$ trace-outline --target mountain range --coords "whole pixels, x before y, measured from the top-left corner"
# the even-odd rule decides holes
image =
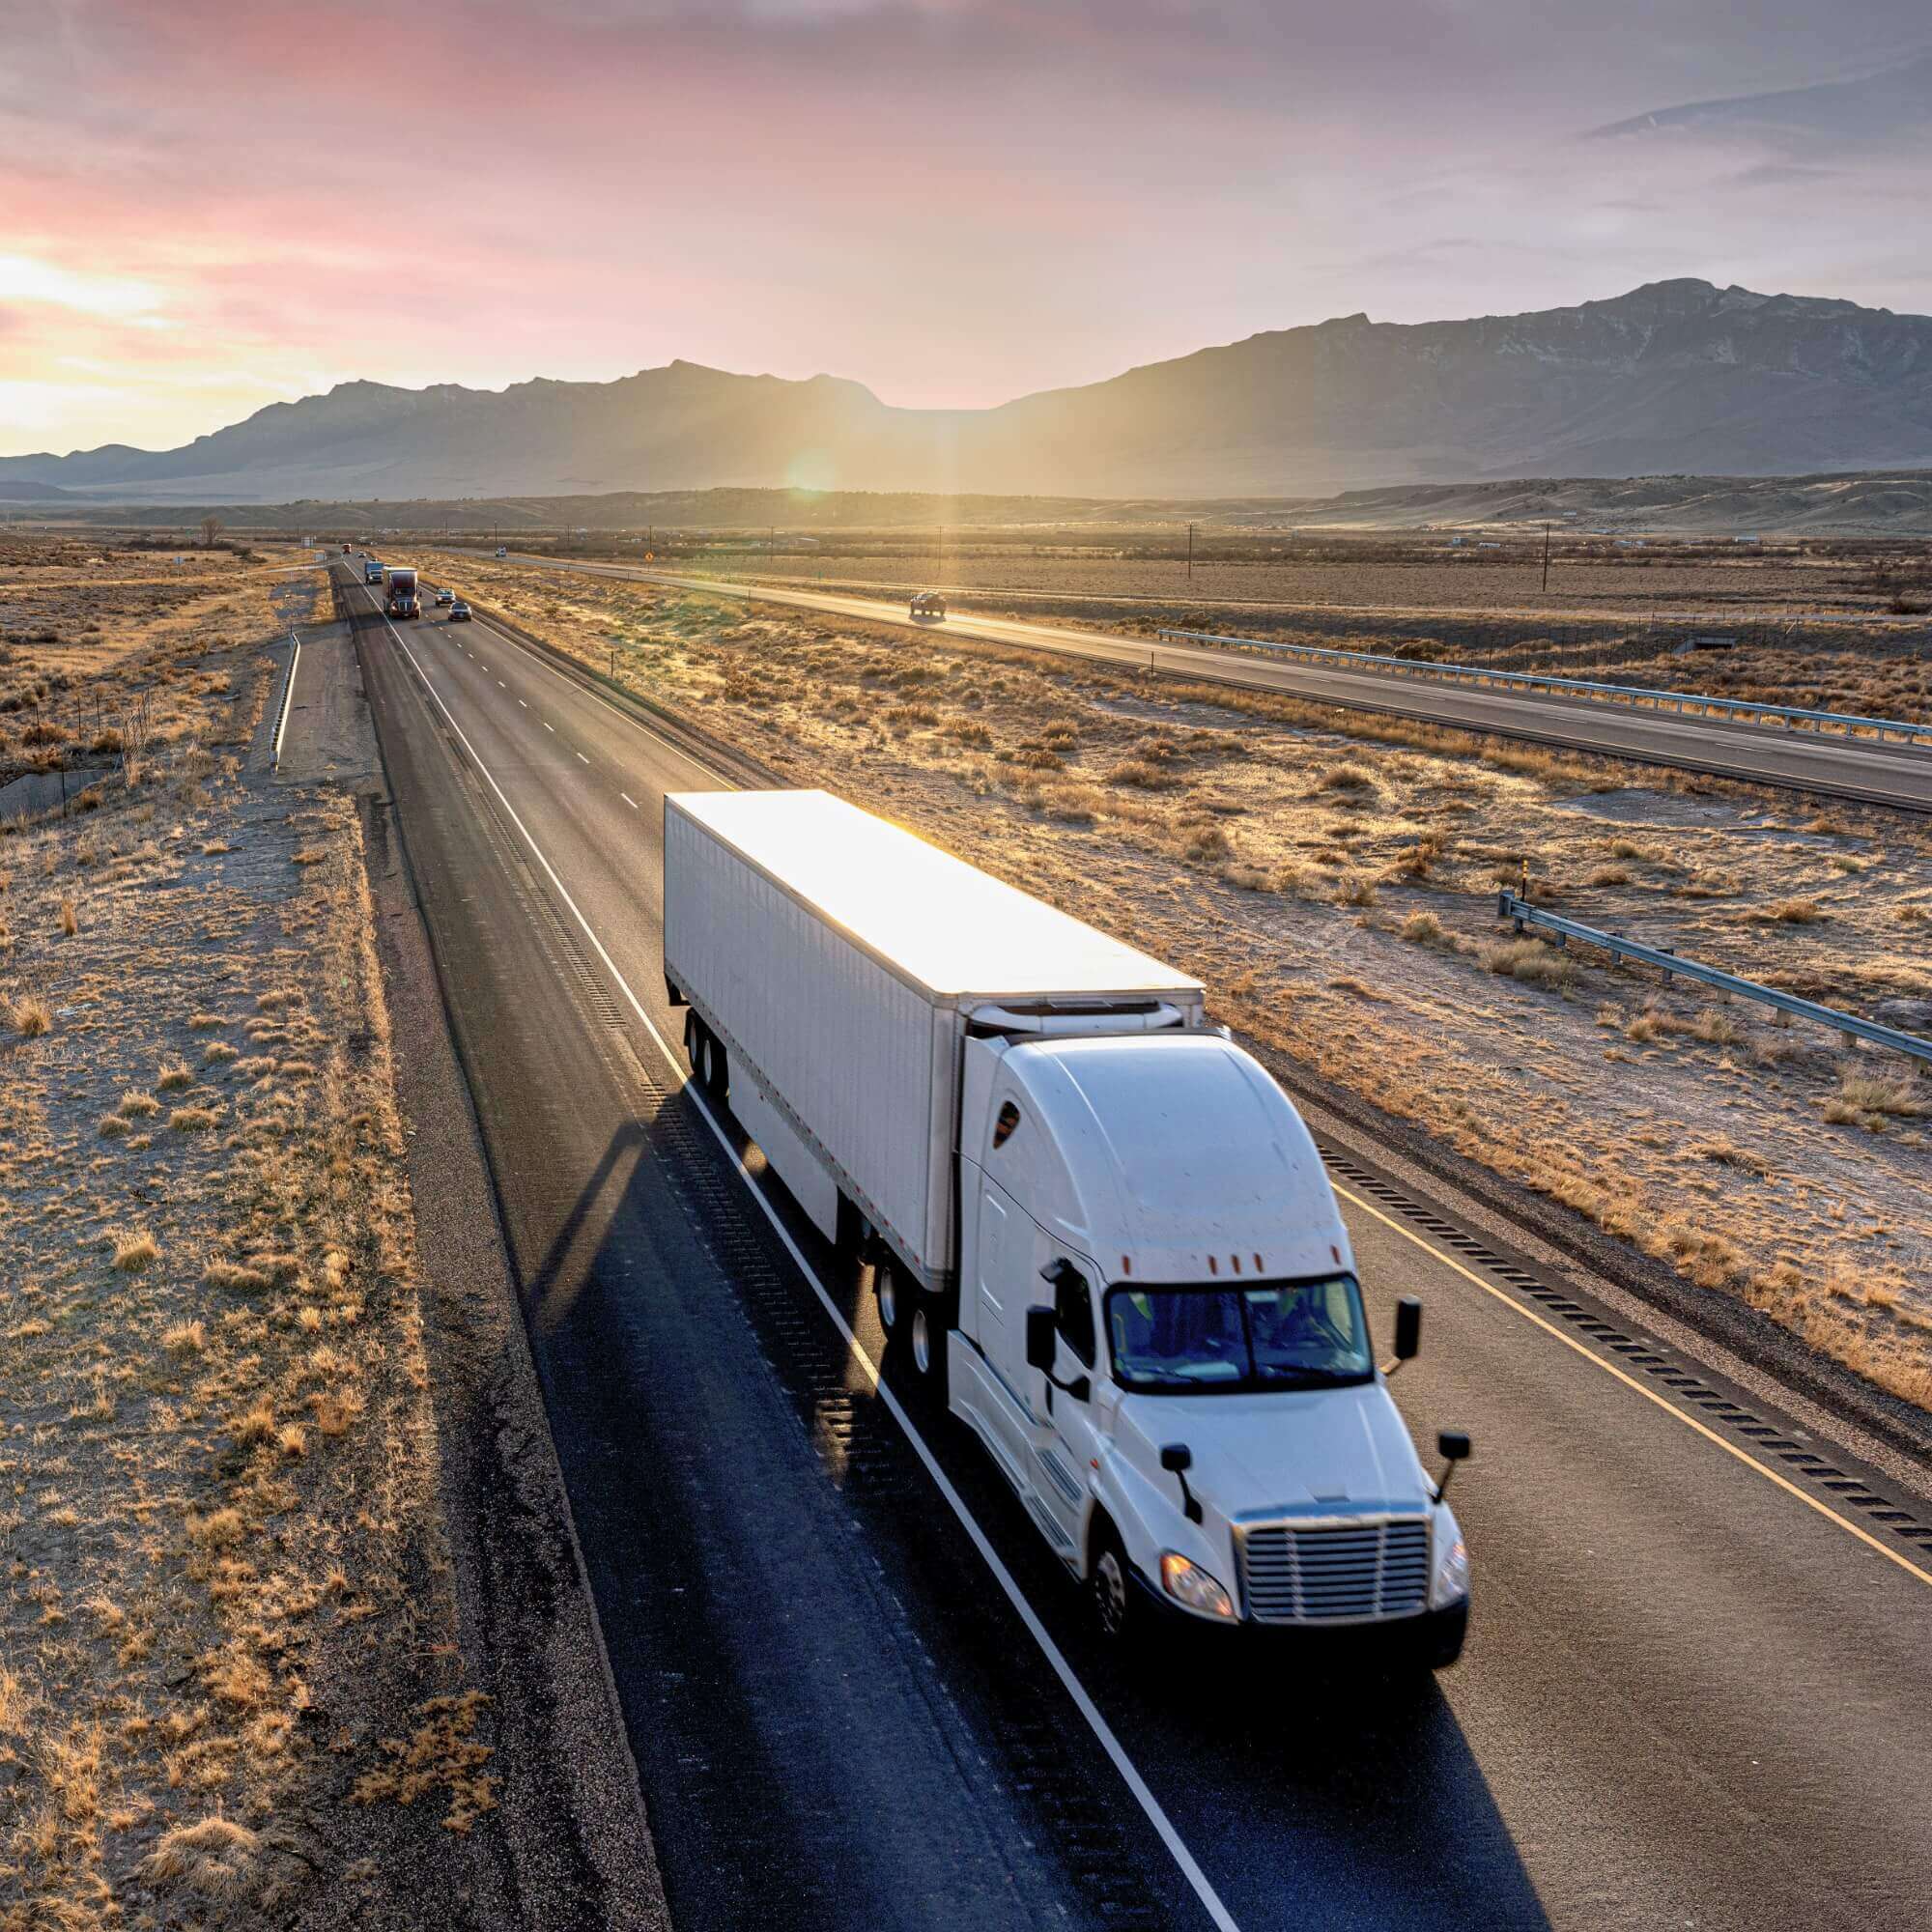
[[[0,459],[0,486],[43,486],[99,500],[269,502],[309,497],[399,499],[772,486],[1109,497],[1294,496],[1440,481],[1719,472],[1735,476],[1932,467],[1932,318],[1679,278],[1647,284],[1615,298],[1531,313],[1415,325],[1374,324],[1364,314],[1279,331],[980,411],[893,408],[855,381],[737,375],[680,360],[606,384],[533,380],[497,393],[444,384],[416,391],[361,381],[259,412],[173,451],[126,447]]]

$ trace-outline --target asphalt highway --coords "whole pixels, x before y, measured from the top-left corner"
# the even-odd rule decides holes
[[[913,1390],[873,1387],[880,1344],[868,1294],[838,1269],[734,1126],[683,1087],[659,960],[662,795],[723,781],[689,751],[484,623],[457,624],[362,617],[357,641],[384,756],[492,1163],[540,1375],[676,1920],[694,1927],[1074,1926],[1745,1928],[1921,1928],[1932,1873],[1931,1553],[1773,1449],[1789,1426],[1754,1403],[1754,1434],[1680,1388],[1702,1385],[1551,1315],[1486,1263],[1345,1181],[1343,1197],[1378,1333],[1401,1293],[1425,1300],[1425,1348],[1393,1387],[1419,1440],[1463,1426],[1477,1445],[1455,1489],[1476,1569],[1476,1616],[1463,1666],[1432,1683],[1383,1679],[1356,1655],[1278,1644],[1195,1644],[1117,1662],[1090,1634],[1084,1605],[970,1437]],[[1849,1490],[1878,1480],[1833,1449],[1829,1468]]]
[[[906,604],[696,578],[628,566],[574,562],[516,554],[512,560],[536,567],[629,579],[905,628],[1092,659],[1158,673],[1257,690],[1601,754],[1922,812],[1932,812],[1932,749],[1801,730],[1792,731],[1562,696],[1455,685],[1262,657],[1209,646],[1187,646],[958,611],[938,623],[911,619]]]

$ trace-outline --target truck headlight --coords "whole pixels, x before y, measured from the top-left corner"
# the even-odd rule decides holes
[[[1230,1594],[1209,1573],[1177,1551],[1165,1551],[1160,1560],[1161,1582],[1167,1594],[1188,1609],[1216,1618],[1234,1621],[1236,1614]]]
[[[1431,1598],[1433,1607],[1441,1607],[1460,1601],[1468,1596],[1470,1583],[1470,1565],[1465,1544],[1460,1535],[1452,1535],[1444,1541],[1437,1556]]]

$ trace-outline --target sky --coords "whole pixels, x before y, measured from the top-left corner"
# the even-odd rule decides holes
[[[497,387],[534,377],[605,380],[679,357],[742,372],[849,376],[901,406],[982,406],[1257,333],[1357,312],[1401,323],[1566,305],[1674,275],[1932,312],[1932,14],[1920,0],[414,0],[403,8],[353,0],[0,0],[0,455],[126,442],[160,448],[347,379]]]

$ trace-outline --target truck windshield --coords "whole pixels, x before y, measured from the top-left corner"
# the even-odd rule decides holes
[[[1340,1274],[1302,1281],[1259,1283],[1239,1288],[1221,1285],[1174,1287],[1112,1286],[1106,1296],[1107,1328],[1115,1378],[1122,1388],[1146,1392],[1203,1392],[1321,1387],[1368,1381],[1375,1371],[1358,1286],[1352,1275]]]

